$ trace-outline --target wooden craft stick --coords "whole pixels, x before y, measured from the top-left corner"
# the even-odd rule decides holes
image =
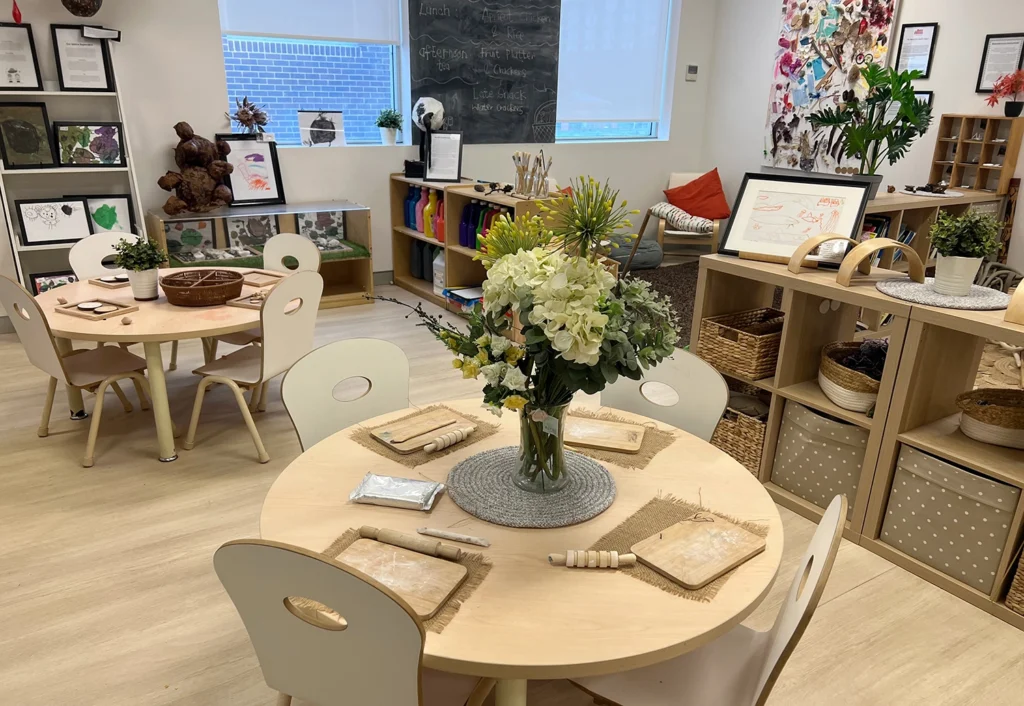
[[[469,426],[454,429],[438,437],[423,447],[424,452],[430,453],[445,449],[463,441],[476,430],[476,426]]]
[[[548,562],[555,566],[566,566],[570,568],[614,568],[635,566],[637,559],[634,554],[620,554],[616,551],[567,550],[565,554],[548,554]]]
[[[421,527],[416,530],[419,534],[483,547],[489,547],[490,543],[488,539],[443,530]]]
[[[431,427],[424,429],[417,429],[414,434],[411,430],[408,435],[402,438],[394,438],[389,441],[394,444],[403,443],[417,437],[425,435],[429,433],[456,423],[457,419],[448,419],[437,423]]]
[[[421,553],[454,561],[458,560],[462,554],[462,550],[457,547],[417,536],[409,535],[390,529],[380,529],[369,526],[364,526],[359,529],[359,533],[362,538],[371,539]]]

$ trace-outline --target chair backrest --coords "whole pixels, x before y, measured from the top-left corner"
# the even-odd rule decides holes
[[[685,185],[704,175],[701,173],[697,172],[695,173],[671,173],[669,178],[668,189],[670,189]]]
[[[294,546],[259,540],[239,540],[222,545],[214,554],[214,568],[241,617],[257,655],[267,685],[284,694],[315,704],[358,704],[362,706],[412,706],[420,703],[420,667],[425,632],[409,606],[398,596],[368,576],[325,557]]]
[[[403,351],[391,342],[374,339],[351,339],[331,343],[309,353],[291,367],[283,379],[281,391],[282,399],[298,435],[304,451],[323,439],[345,428],[374,417],[409,407],[409,362]],[[369,386],[364,395],[344,402],[336,398],[334,392],[340,383],[351,378],[364,378]]]
[[[122,239],[133,240],[139,237],[135,234],[128,232],[105,232],[91,235],[75,243],[69,251],[69,260],[71,268],[78,279],[82,281],[103,276],[123,273],[124,269],[108,268],[103,264],[103,260],[115,254],[115,245]]]
[[[677,350],[672,357],[645,372],[643,380],[633,380],[621,377],[602,392],[601,401],[603,405],[650,417],[684,430],[709,442],[728,403],[729,393],[725,380],[711,365],[687,351]],[[658,404],[648,397],[649,391],[643,389],[646,384],[652,382],[662,383],[673,389],[678,398],[673,405]]]
[[[282,279],[271,291],[261,309],[262,380],[267,381],[286,371],[297,361],[312,350],[316,319],[323,289],[323,279],[318,273],[309,271],[296,273]]]
[[[798,567],[789,591],[770,633],[766,659],[758,683],[754,706],[763,706],[767,699],[784,666],[807,627],[819,601],[832,568],[840,545],[848,507],[847,498],[838,494],[827,508]]]
[[[29,292],[18,283],[4,276],[0,276],[0,305],[7,312],[30,361],[35,366],[61,382],[66,383],[67,377],[59,354],[54,343],[50,328],[41,308]]]
[[[264,269],[272,271],[288,273],[307,271],[318,272],[321,262],[321,255],[319,250],[313,242],[307,238],[293,233],[281,233],[270,238],[266,243],[263,251]],[[298,263],[297,269],[291,269],[284,265],[284,260],[289,257],[295,258]]]

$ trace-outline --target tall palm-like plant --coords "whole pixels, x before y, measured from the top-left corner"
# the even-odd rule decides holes
[[[871,63],[861,70],[869,91],[864,99],[855,98],[835,108],[824,109],[808,116],[813,127],[828,127],[841,129],[847,157],[860,160],[860,173],[875,175],[886,159],[891,166],[903,158],[914,141],[927,132],[933,119],[931,107],[927,102],[917,100],[912,81],[924,76],[918,70],[901,72]],[[892,110],[898,104],[898,110]]]

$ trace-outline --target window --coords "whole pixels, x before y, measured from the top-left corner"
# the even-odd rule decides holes
[[[270,130],[280,145],[301,145],[298,110],[342,111],[346,144],[376,144],[382,141],[374,120],[382,109],[396,107],[397,50],[400,40],[400,9],[397,0],[293,0],[282,14],[278,0],[219,0],[230,111],[234,110],[234,100],[246,97],[267,110],[271,119]]]

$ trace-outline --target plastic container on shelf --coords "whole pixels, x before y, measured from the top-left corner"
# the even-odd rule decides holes
[[[411,229],[415,229],[415,208],[420,195],[419,189],[415,185],[410,185],[408,194],[404,202],[404,220],[405,226]]]
[[[443,249],[438,248],[433,260],[432,268],[433,284],[433,290],[435,295],[442,296],[445,288],[445,253]]]
[[[434,190],[429,190],[427,202],[423,210],[423,232],[427,237],[432,238],[436,237],[434,229],[434,218],[437,208],[437,192]]]
[[[422,278],[422,271],[423,251],[426,244],[418,240],[412,240],[410,243],[410,250],[409,269],[412,276],[418,278]]]
[[[428,202],[428,189],[424,186],[421,190],[421,194],[416,206],[416,221],[415,230],[424,234],[423,212]]]
[[[438,207],[435,216],[435,223],[434,227],[435,233],[435,238],[440,242],[444,243],[446,238],[445,227],[445,203],[443,197],[438,203]]]

